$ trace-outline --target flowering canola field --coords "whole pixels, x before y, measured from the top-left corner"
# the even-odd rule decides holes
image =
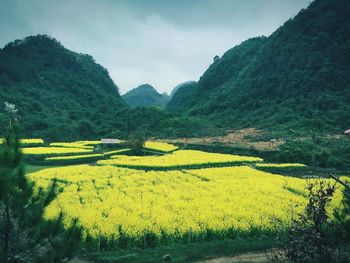
[[[179,150],[170,154],[159,156],[115,156],[108,160],[102,160],[97,163],[103,165],[113,165],[123,167],[135,168],[136,167],[154,167],[159,168],[202,165],[210,164],[213,165],[217,164],[251,162],[259,162],[263,161],[261,158],[235,155],[215,153],[210,153],[201,151],[193,150]]]
[[[37,138],[33,138],[31,139],[22,139],[20,140],[20,144],[24,145],[22,146],[33,145],[43,145],[44,143],[43,139]],[[0,144],[3,144],[5,139],[4,138],[0,138]]]
[[[159,244],[187,240],[207,240],[211,238],[224,238],[242,236],[258,236],[273,233],[276,225],[288,227],[291,222],[291,216],[300,211],[307,201],[305,189],[306,181],[302,179],[281,176],[256,170],[247,166],[167,171],[144,171],[112,166],[100,166],[78,165],[46,169],[28,175],[29,179],[35,183],[37,187],[47,188],[53,179],[57,179],[62,190],[46,210],[45,215],[46,219],[56,218],[62,210],[64,217],[64,222],[68,227],[73,219],[77,219],[84,232],[84,236],[95,239],[102,238],[112,243],[120,244],[120,240],[132,245],[141,246],[148,242]],[[333,201],[335,207],[340,202],[342,194],[338,191]]]
[[[152,150],[155,150],[163,152],[169,152],[174,151],[178,149],[178,147],[172,144],[167,143],[163,142],[147,141],[146,140],[144,147],[144,148]]]
[[[28,155],[55,155],[70,154],[89,153],[93,152],[93,149],[78,148],[72,147],[32,147],[28,148],[22,148],[22,150],[23,154]]]
[[[75,148],[92,149],[94,149],[94,146],[101,144],[101,142],[99,141],[77,141],[75,142],[58,142],[50,143],[49,145],[53,147],[60,147]]]

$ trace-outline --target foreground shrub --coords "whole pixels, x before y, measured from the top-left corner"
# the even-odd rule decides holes
[[[283,238],[284,242],[281,250],[275,253],[275,260],[284,262],[285,258],[293,262],[313,263],[314,262],[336,262],[344,259],[339,259],[339,255],[336,250],[334,244],[334,240],[332,236],[336,229],[334,225],[330,221],[330,216],[327,211],[331,201],[335,193],[336,187],[334,183],[332,184],[323,180],[310,181],[307,187],[308,195],[308,203],[303,212],[298,214],[296,219],[293,220],[292,227]]]

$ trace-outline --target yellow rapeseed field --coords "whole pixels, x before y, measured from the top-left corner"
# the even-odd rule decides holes
[[[58,142],[50,143],[49,145],[52,147],[61,147],[76,148],[93,149],[94,149],[94,146],[99,144],[102,142],[98,141],[77,141],[75,142]]]
[[[174,145],[167,143],[163,142],[147,141],[146,140],[144,147],[145,148],[147,149],[160,151],[165,152],[170,152],[178,149],[178,147]]]
[[[33,139],[22,139],[21,138],[20,143],[25,146],[26,145],[31,144],[35,144],[39,145],[40,144],[44,144],[44,143],[43,139],[35,138]],[[5,140],[4,138],[0,138],[0,144],[3,144]]]
[[[305,188],[306,180],[276,175],[256,170],[246,166],[169,171],[148,171],[130,169],[111,166],[99,166],[79,165],[46,169],[28,175],[29,179],[35,182],[36,186],[46,188],[54,178],[58,179],[59,185],[63,189],[46,210],[45,215],[46,219],[56,218],[62,210],[65,218],[64,223],[68,226],[75,218],[83,228],[85,237],[89,236],[95,238],[101,237],[111,241],[122,238],[136,243],[140,242],[150,235],[160,243],[166,239],[174,242],[185,238],[203,240],[209,235],[221,238],[264,234],[274,232],[276,225],[288,227],[291,223],[291,217],[302,210],[307,201]],[[342,196],[338,189],[333,202],[334,206],[338,205]]]
[[[167,167],[190,166],[192,165],[219,164],[230,163],[253,162],[261,162],[262,158],[243,156],[226,154],[214,153],[209,153],[201,151],[191,150],[179,150],[169,154],[161,156],[147,156],[143,157],[133,156],[115,156],[108,160],[102,160],[97,163],[103,165],[114,165],[122,167],[158,167],[156,168]]]
[[[44,143],[43,139],[37,138],[35,139],[21,139],[20,142],[22,145],[31,144],[44,144]]]
[[[22,150],[23,154],[28,155],[54,155],[65,154],[69,154],[86,153],[93,152],[93,149],[86,149],[70,147],[31,147],[29,148],[22,148]]]

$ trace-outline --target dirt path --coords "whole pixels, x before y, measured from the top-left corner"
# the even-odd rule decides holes
[[[90,263],[90,262],[83,259],[81,259],[77,257],[75,258],[74,258],[67,262],[70,263]]]
[[[255,262],[262,263],[266,263],[271,262],[265,252],[251,252],[243,254],[232,257],[225,257],[214,259],[194,262],[197,263],[245,263]]]

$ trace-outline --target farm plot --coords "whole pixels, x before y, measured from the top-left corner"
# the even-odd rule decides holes
[[[60,147],[77,148],[90,149],[94,149],[94,147],[101,144],[101,142],[99,141],[79,141],[75,142],[55,142],[48,144],[52,147]]]
[[[259,162],[263,161],[261,158],[226,154],[213,153],[209,153],[200,151],[190,150],[179,150],[169,154],[161,156],[147,156],[143,157],[137,156],[115,156],[108,160],[103,160],[98,162],[98,164],[103,165],[112,165],[122,167],[134,168],[141,169],[158,169],[165,168],[180,169],[206,166],[227,165],[234,164],[255,162]]]
[[[93,149],[89,149],[70,147],[32,147],[28,148],[22,148],[22,151],[24,155],[42,156],[61,155],[76,154],[89,153],[93,152]]]
[[[39,138],[34,138],[30,139],[22,139],[21,138],[20,143],[23,147],[27,147],[38,146],[44,145],[44,140]],[[0,138],[0,145],[4,143],[5,139],[4,138]]]
[[[172,144],[167,143],[163,142],[146,141],[144,147],[145,148],[149,150],[153,150],[163,152],[170,152],[174,151],[178,149],[178,147]]]
[[[53,179],[57,179],[62,190],[51,205],[47,207],[45,215],[46,219],[54,219],[63,211],[65,225],[69,226],[74,219],[78,219],[78,223],[82,226],[86,240],[102,239],[111,246],[125,247],[136,246],[144,247],[181,241],[196,241],[225,238],[248,237],[259,237],[273,234],[276,230],[276,226],[287,228],[291,223],[291,216],[302,209],[306,203],[305,190],[306,181],[298,178],[284,177],[256,170],[246,166],[242,166],[176,171],[145,171],[109,166],[96,166],[81,165],[47,169],[28,175],[29,179],[35,183],[36,187],[48,187]],[[339,189],[333,201],[333,207],[337,206],[342,198]]]

